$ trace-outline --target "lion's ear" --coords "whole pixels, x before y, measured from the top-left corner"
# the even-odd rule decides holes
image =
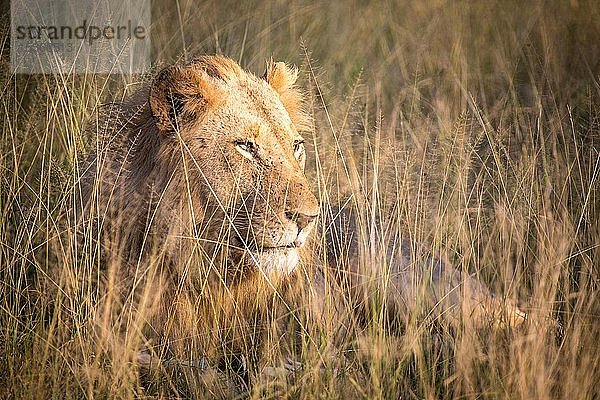
[[[283,62],[275,62],[272,60],[267,63],[267,67],[263,77],[280,95],[285,93],[289,90],[294,88],[295,83],[298,77],[298,71],[296,67],[292,68],[288,66]]]
[[[219,100],[219,91],[214,81],[205,71],[188,67],[172,66],[161,71],[152,82],[149,94],[149,103],[157,125],[160,131],[166,133],[173,132],[182,126],[185,122],[197,119]]]
[[[283,62],[275,62],[271,60],[267,63],[267,67],[263,77],[279,95],[281,101],[290,116],[292,121],[298,130],[308,130],[310,127],[310,118],[303,109],[303,97],[301,92],[295,84],[298,77],[298,69],[289,67]]]

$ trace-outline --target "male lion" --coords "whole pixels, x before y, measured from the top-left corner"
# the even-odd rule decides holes
[[[231,353],[258,346],[259,339],[247,340],[247,331],[255,333],[261,311],[272,295],[278,297],[287,283],[284,278],[299,265],[300,255],[319,213],[319,204],[304,174],[306,158],[303,138],[298,131],[306,122],[294,84],[298,73],[283,63],[269,63],[263,79],[242,70],[233,60],[218,56],[202,56],[187,64],[168,67],[125,102],[111,105],[101,116],[96,145],[84,167],[79,201],[81,206],[80,241],[88,240],[87,253],[100,249],[100,295],[110,299],[121,329],[151,331],[150,337],[168,338],[196,331],[200,318],[204,329],[212,326],[219,336],[214,340],[230,343]],[[194,307],[203,310],[196,316],[186,310]]]
[[[259,335],[248,338],[248,332],[255,334],[274,300],[285,290],[301,262],[301,254],[321,209],[304,173],[306,159],[304,140],[298,131],[305,126],[307,120],[301,109],[301,97],[294,86],[298,72],[281,63],[269,63],[263,79],[244,71],[232,60],[218,56],[202,56],[189,63],[166,68],[128,100],[109,107],[102,115],[96,145],[85,165],[80,194],[82,239],[88,240],[87,252],[100,249],[99,265],[105,270],[100,276],[101,296],[112,299],[118,310],[129,309],[131,313],[118,312],[119,322],[129,329],[150,331],[157,338],[214,334],[214,347],[226,343],[230,354],[242,353],[261,344]],[[332,284],[332,293],[357,299],[370,295],[373,281],[391,304],[389,310],[407,310],[421,288],[434,304],[459,305],[459,287],[462,283],[478,304],[500,306],[483,285],[430,256],[420,260],[410,246],[385,238],[383,248],[388,272],[372,267],[357,250],[356,217],[341,210],[329,220],[327,251],[337,282],[327,282],[318,271],[313,282],[317,308],[325,306],[325,284]],[[365,284],[370,268],[379,275]],[[194,307],[203,310],[196,315],[191,311]]]
[[[233,60],[217,56],[203,56],[184,66],[173,66],[160,72],[149,87],[141,90],[130,100],[109,113],[98,149],[92,156],[92,165],[84,179],[82,198],[89,215],[105,215],[102,222],[109,239],[105,243],[127,259],[135,259],[159,247],[172,267],[180,270],[194,261],[191,257],[201,238],[202,252],[213,256],[224,250],[228,269],[226,279],[243,279],[255,269],[266,275],[292,271],[299,262],[298,248],[304,245],[319,212],[319,203],[312,193],[303,171],[306,158],[303,139],[296,128],[305,122],[293,84],[298,74],[281,63],[270,63],[263,80],[243,71]]]

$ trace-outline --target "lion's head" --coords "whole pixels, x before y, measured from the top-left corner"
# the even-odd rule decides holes
[[[306,122],[300,106],[300,95],[294,87],[298,72],[281,63],[269,63],[264,78],[259,78],[243,70],[233,60],[218,56],[204,56],[184,65],[176,65],[162,70],[149,86],[130,99],[107,124],[109,130],[104,149],[96,154],[96,188],[98,196],[103,197],[99,204],[110,204],[108,215],[119,216],[118,240],[127,243],[127,253],[136,257],[153,243],[165,247],[163,253],[179,264],[188,263],[195,252],[222,261],[224,256],[229,266],[259,269],[267,274],[291,272],[299,263],[298,249],[304,245],[319,212],[318,202],[311,190],[304,173],[306,158],[303,138],[298,131]]]

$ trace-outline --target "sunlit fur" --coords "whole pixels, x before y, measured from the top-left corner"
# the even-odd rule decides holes
[[[257,269],[269,274],[275,272],[288,273],[298,266],[299,258],[295,248],[304,244],[319,211],[317,201],[304,175],[304,154],[295,154],[294,143],[302,139],[295,123],[305,123],[297,101],[294,97],[296,73],[281,63],[269,63],[264,80],[246,72],[230,59],[216,56],[204,56],[182,66],[178,65],[162,70],[152,82],[124,103],[113,106],[105,115],[107,130],[100,133],[100,151],[93,154],[84,183],[82,201],[87,217],[110,215],[111,220],[103,223],[105,246],[111,252],[126,253],[126,260],[137,260],[149,251],[160,250],[171,267],[179,271],[199,263],[191,256],[198,246],[210,261],[227,262],[227,272],[239,279]],[[303,216],[309,216],[308,225],[296,223]],[[246,143],[253,148],[242,153],[239,148]]]

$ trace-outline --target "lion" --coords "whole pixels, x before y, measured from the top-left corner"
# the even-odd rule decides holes
[[[120,252],[126,252],[125,258],[137,257],[147,251],[158,241],[172,266],[179,268],[185,265],[199,237],[204,238],[203,250],[216,255],[215,248],[226,247],[229,272],[239,277],[246,276],[245,270],[257,269],[266,275],[292,271],[299,262],[298,250],[305,244],[319,211],[319,203],[311,191],[304,172],[306,157],[303,138],[297,131],[306,122],[293,85],[298,74],[283,63],[270,63],[264,80],[246,72],[230,59],[218,56],[204,56],[185,65],[166,68],[157,75],[149,87],[141,90],[130,101],[111,113],[107,124],[118,123],[104,132],[99,151],[93,153],[89,175],[84,177],[82,203],[90,206],[90,197],[96,199],[96,214],[109,213],[104,231],[116,237]],[[146,214],[150,211],[155,213],[149,222]]]
[[[99,122],[97,139],[83,169],[78,196],[80,229],[88,250],[99,251],[100,283],[118,305],[136,310],[126,318],[126,328],[145,329],[156,337],[176,337],[182,331],[198,333],[199,318],[204,329],[216,331],[215,342],[230,343],[229,354],[243,354],[249,347],[260,348],[258,337],[240,343],[234,339],[244,330],[254,332],[273,304],[301,275],[309,278],[314,313],[322,315],[327,293],[361,299],[371,293],[364,281],[365,262],[357,249],[355,216],[342,213],[332,219],[335,230],[327,230],[327,262],[319,262],[310,239],[322,209],[304,172],[306,164],[305,140],[301,134],[310,121],[303,109],[301,92],[296,86],[298,71],[281,62],[269,62],[263,78],[243,70],[235,61],[221,56],[202,56],[190,62],[167,67],[125,101],[108,106]],[[424,281],[426,273],[408,274],[417,263],[405,244],[397,247],[389,246],[389,272],[384,295],[394,313],[409,310],[419,282]],[[432,303],[459,305],[458,291],[465,279],[454,268],[433,258],[433,263],[421,263],[424,269],[432,266],[431,285],[427,287]],[[483,285],[469,277],[465,289],[480,304],[500,306]],[[182,317],[194,306],[204,310],[199,316]],[[324,279],[327,270],[334,270],[334,280]]]
[[[193,316],[183,323],[180,315],[167,322],[164,316],[177,304],[181,310],[183,296],[191,307],[200,304],[211,321],[202,321],[204,326],[212,324],[221,332],[230,321],[252,332],[261,301],[268,304],[269,295],[279,296],[286,284],[285,280],[299,265],[301,256],[321,208],[304,174],[306,161],[305,140],[299,132],[307,123],[295,83],[298,71],[281,62],[269,62],[264,77],[260,78],[245,71],[234,61],[222,56],[202,56],[186,64],[167,67],[124,102],[112,104],[102,112],[94,148],[84,165],[78,195],[81,242],[98,237],[87,249],[100,250],[100,293],[109,291],[115,304],[137,311],[125,319],[121,310],[116,312],[126,325],[139,318],[140,310],[151,309],[138,325],[148,326],[154,337],[170,337],[185,324],[193,331],[199,317]],[[198,300],[186,286],[188,282],[202,299]],[[219,338],[230,343],[232,333]]]

